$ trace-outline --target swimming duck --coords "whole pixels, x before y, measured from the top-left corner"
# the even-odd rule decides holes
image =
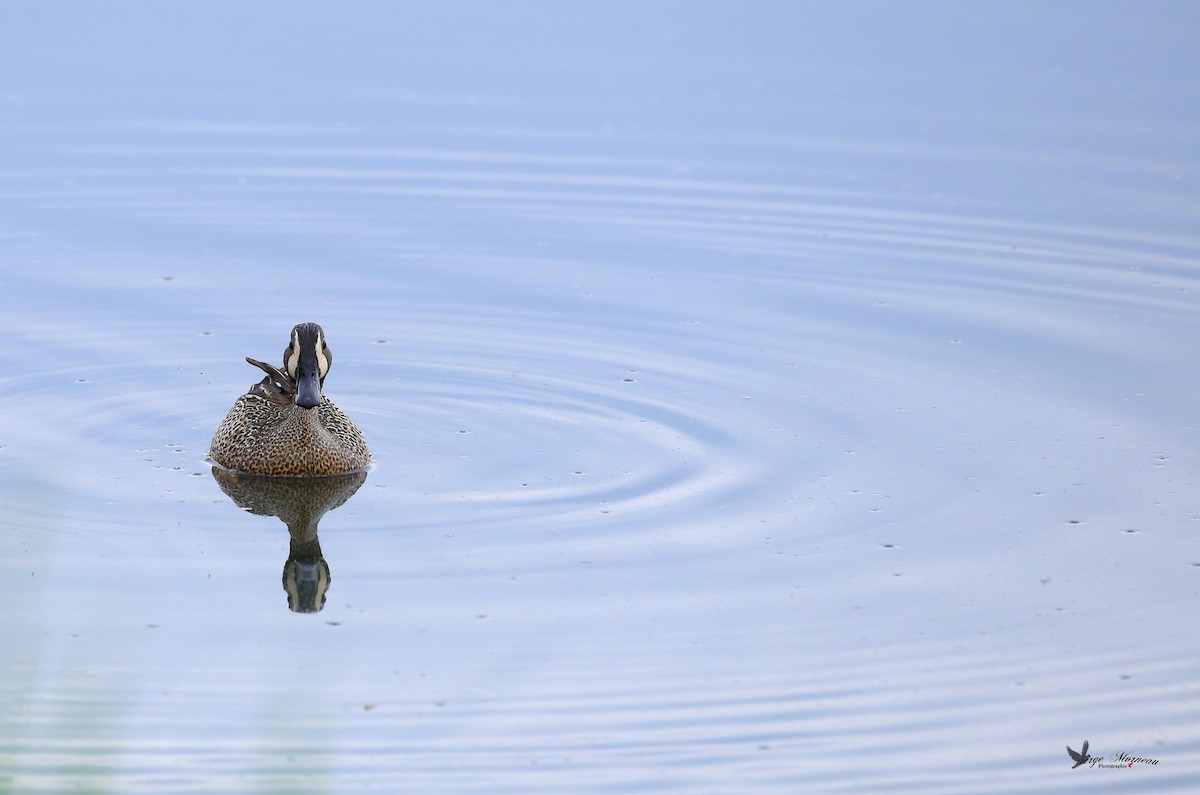
[[[267,375],[238,399],[212,438],[209,456],[212,461],[231,471],[258,475],[299,477],[334,475],[365,469],[371,461],[366,441],[356,425],[321,392],[333,360],[322,329],[317,323],[300,323],[293,328],[289,345],[283,353],[283,369],[248,357],[247,362],[263,370]]]

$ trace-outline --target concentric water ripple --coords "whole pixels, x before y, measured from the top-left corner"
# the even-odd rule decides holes
[[[665,155],[630,137],[591,138],[583,155],[540,152],[564,141],[532,129],[501,138],[463,129],[406,147],[339,130],[151,125],[104,128],[89,140],[59,128],[24,146],[40,167],[8,179],[4,197],[19,222],[57,241],[38,269],[6,268],[3,286],[25,303],[0,319],[21,358],[3,377],[10,562],[37,584],[19,596],[50,638],[25,650],[4,693],[23,729],[1,752],[28,791],[54,790],[66,771],[130,791],[216,791],[235,780],[302,792],[401,781],[421,791],[464,791],[489,778],[488,791],[582,790],[1020,792],[1038,788],[1081,729],[1172,764],[1145,788],[1169,791],[1196,770],[1197,730],[1184,719],[1194,642],[1173,628],[1191,626],[1196,431],[1186,363],[1196,346],[1199,241],[1191,232],[990,210],[985,203],[859,185],[829,165],[842,150],[812,145],[813,163],[778,159],[787,147],[714,144]],[[238,511],[206,476],[207,439],[231,403],[257,376],[241,357],[275,359],[295,321],[322,322],[336,358],[325,390],[367,433],[377,462],[360,493],[322,521],[322,546],[332,572],[329,604],[316,621],[287,614],[278,580],[289,537],[279,522]],[[861,163],[901,176],[897,153],[860,144]],[[89,735],[84,717],[118,709],[121,732]],[[14,252],[38,251],[37,238],[14,236]]]

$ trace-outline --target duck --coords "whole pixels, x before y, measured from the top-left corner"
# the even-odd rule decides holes
[[[283,367],[278,367],[246,356],[246,361],[266,373],[265,377],[238,398],[212,438],[209,455],[211,461],[231,473],[278,477],[314,477],[336,475],[365,470],[372,463],[369,448],[361,431],[322,391],[333,360],[322,326],[306,321],[295,326],[283,355]]]

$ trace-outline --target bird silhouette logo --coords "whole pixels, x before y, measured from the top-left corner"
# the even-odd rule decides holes
[[[1067,751],[1071,759],[1075,761],[1072,769],[1077,768],[1089,761],[1091,757],[1088,753],[1089,742],[1085,740],[1082,745],[1081,752],[1076,752],[1067,745]]]

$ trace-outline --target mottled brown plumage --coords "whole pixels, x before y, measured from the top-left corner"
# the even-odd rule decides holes
[[[355,424],[320,391],[333,359],[324,342],[324,332],[316,323],[302,323],[293,328],[291,342],[284,352],[284,367],[278,368],[246,357],[247,361],[265,371],[267,376],[238,399],[213,436],[209,458],[228,470],[259,475],[298,477],[342,474],[365,468],[371,463],[367,442]]]

